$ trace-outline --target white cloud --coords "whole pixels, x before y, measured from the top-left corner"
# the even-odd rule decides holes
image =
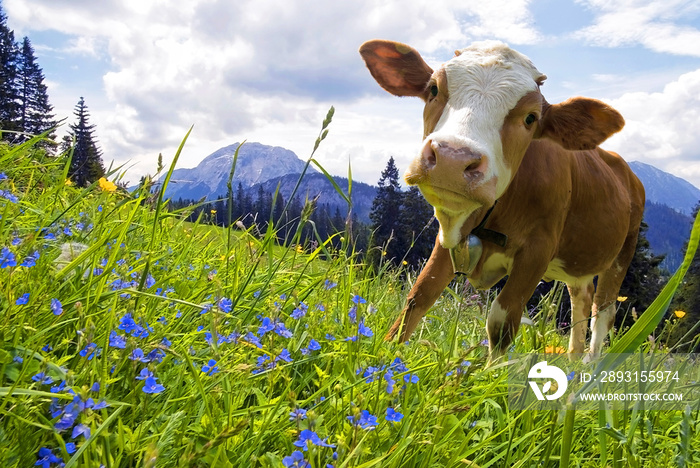
[[[700,57],[700,30],[694,25],[687,23],[700,16],[700,3],[690,0],[658,0],[654,1],[642,0],[579,0],[579,3],[587,4],[596,17],[594,24],[577,32],[575,36],[584,39],[597,46],[610,47],[630,46],[638,44],[657,52]]]
[[[643,161],[681,177],[700,187],[700,133],[697,128],[700,121],[700,69],[682,75],[676,80],[667,84],[661,92],[652,93],[640,92],[623,94],[620,98],[609,101],[611,105],[620,111],[626,120],[626,125],[621,133],[611,138],[604,146],[621,154],[625,159]]]
[[[320,120],[331,103],[342,109],[369,93],[381,93],[366,71],[356,50],[363,41],[380,36],[412,44],[424,53],[441,55],[480,37],[496,37],[515,44],[536,42],[539,35],[527,10],[528,0],[504,0],[500,2],[468,2],[448,0],[423,1],[415,0],[332,2],[317,0],[194,0],[186,2],[127,0],[4,0],[3,6],[14,27],[28,36],[33,31],[57,31],[71,38],[62,52],[67,67],[71,66],[70,54],[84,57],[86,53],[107,62],[109,68],[95,88],[103,88],[106,98],[95,100],[85,93],[106,159],[138,159],[161,151],[172,154],[188,127],[196,124],[190,145],[200,149],[198,156],[184,159],[191,164],[207,155],[201,149],[210,148],[213,141],[225,144],[257,134],[260,140],[296,149],[298,137],[286,143],[274,135],[260,135],[260,129],[277,130],[278,134],[310,135],[309,144],[313,143]],[[337,147],[355,148],[358,142],[337,140]],[[76,98],[51,97],[53,102],[75,102]],[[56,109],[57,115],[70,115],[71,109]],[[402,125],[400,116],[393,126]]]

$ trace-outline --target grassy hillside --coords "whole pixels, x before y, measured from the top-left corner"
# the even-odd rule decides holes
[[[128,194],[103,181],[85,189],[73,187],[66,178],[66,159],[45,157],[30,145],[0,148],[0,334],[0,466],[133,467],[209,466],[226,467],[369,467],[690,466],[689,457],[699,462],[698,407],[684,412],[648,412],[619,407],[590,411],[515,411],[508,407],[506,365],[486,367],[485,311],[491,298],[486,293],[476,294],[462,281],[448,289],[408,345],[381,339],[402,305],[415,272],[371,272],[345,251],[327,252],[324,243],[311,253],[273,246],[271,232],[262,237],[184,222],[144,194]],[[550,352],[566,346],[566,338],[555,329],[550,296],[543,301],[535,326],[523,326],[512,350],[518,352]],[[614,349],[651,349],[646,333],[637,331],[632,342],[629,335],[613,339]],[[318,260],[326,252],[331,260]]]

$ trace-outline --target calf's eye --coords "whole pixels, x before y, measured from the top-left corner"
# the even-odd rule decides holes
[[[537,119],[537,117],[533,114],[528,114],[526,118],[525,119],[525,124],[528,126],[532,125]]]
[[[433,97],[436,97],[438,94],[438,86],[436,85],[432,85],[430,88],[430,92]]]

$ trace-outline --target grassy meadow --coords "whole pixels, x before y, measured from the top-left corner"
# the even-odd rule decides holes
[[[104,180],[84,189],[69,185],[66,157],[45,157],[34,141],[17,147],[0,147],[0,367],[0,466],[7,467],[349,467],[667,467],[700,466],[699,408],[670,412],[601,406],[601,411],[515,411],[508,408],[506,363],[486,368],[485,315],[491,296],[471,290],[464,280],[453,282],[409,343],[383,342],[383,336],[403,304],[415,272],[383,269],[373,274],[349,248],[334,252],[326,241],[313,250],[276,245],[273,226],[261,236],[248,231],[183,222],[181,214],[165,210],[162,198],[141,191],[129,194]],[[513,348],[517,352],[549,352],[567,347],[567,337],[558,332],[553,319],[557,294],[544,298],[534,325],[523,325]],[[611,346],[619,352],[650,349],[648,326],[659,316],[681,278],[676,274],[658,300],[628,333],[613,338]],[[700,233],[697,221],[692,235],[696,246]]]

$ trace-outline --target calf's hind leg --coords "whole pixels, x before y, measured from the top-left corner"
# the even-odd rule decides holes
[[[594,285],[591,278],[584,281],[580,284],[567,284],[570,298],[572,311],[571,316],[571,330],[569,342],[569,353],[580,354],[584,352],[588,324],[591,311],[594,289]]]
[[[621,286],[636,249],[638,231],[636,230],[628,235],[618,256],[609,269],[599,275],[596,291],[593,302],[592,311],[591,327],[592,333],[589,354],[593,357],[599,356],[605,339],[614,324],[616,309],[616,301]]]

